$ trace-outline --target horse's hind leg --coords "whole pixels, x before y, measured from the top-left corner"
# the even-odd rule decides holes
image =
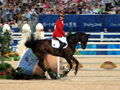
[[[76,76],[78,69],[78,67],[79,63],[75,57],[72,57],[72,59],[76,64],[75,68],[75,72],[74,72]]]

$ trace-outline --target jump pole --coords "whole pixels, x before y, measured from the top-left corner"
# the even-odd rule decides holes
[[[60,57],[57,57],[57,76],[60,77]]]

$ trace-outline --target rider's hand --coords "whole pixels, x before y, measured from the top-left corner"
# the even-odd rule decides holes
[[[66,35],[62,35],[65,37],[66,37]]]

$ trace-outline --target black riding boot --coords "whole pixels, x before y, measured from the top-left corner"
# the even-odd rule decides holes
[[[67,44],[64,43],[61,43],[60,41],[60,46],[56,51],[57,55],[62,56],[62,51],[63,47]]]
[[[64,46],[66,46],[66,43],[60,42],[60,47],[59,48],[60,50],[63,49]]]
[[[60,41],[60,46],[56,52],[59,56],[62,56],[62,50],[65,45],[66,47],[66,43],[61,43]]]
[[[61,52],[64,46],[66,46],[66,43],[64,43],[57,38],[55,36],[56,40],[58,40],[60,42],[60,46],[57,52],[60,56],[62,55]]]

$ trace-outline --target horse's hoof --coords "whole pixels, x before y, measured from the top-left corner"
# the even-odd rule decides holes
[[[62,79],[61,78],[61,77],[57,77],[56,80]]]
[[[63,74],[66,75],[67,75],[68,71],[64,71]]]
[[[68,75],[64,73],[65,74],[60,74],[60,78],[66,77]]]
[[[68,72],[69,74],[70,69],[66,69],[66,70],[62,72],[64,73],[62,74],[67,75]]]
[[[74,72],[75,75],[77,75],[77,72]]]

